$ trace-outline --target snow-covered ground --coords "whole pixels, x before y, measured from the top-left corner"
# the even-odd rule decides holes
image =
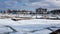
[[[1,32],[0,33],[4,34],[3,33],[8,33],[7,31],[9,31],[10,32],[10,34],[48,34],[51,33],[52,31],[49,30],[48,28],[51,28],[54,31],[60,28],[60,20],[48,20],[48,19],[31,19],[31,20],[19,20],[19,21],[14,21],[10,19],[0,19],[0,25],[3,25],[3,26],[0,26],[0,30]],[[12,32],[12,30],[9,27],[4,27],[4,25],[8,25],[14,28],[15,30],[17,30],[17,32]],[[2,33],[2,32],[4,32]],[[59,27],[59,28],[58,27]],[[11,31],[11,32],[10,31]]]
[[[0,19],[0,24],[5,25],[25,25],[36,24],[60,24],[60,20],[54,20],[42,19],[36,19],[24,20],[14,21],[10,19]]]

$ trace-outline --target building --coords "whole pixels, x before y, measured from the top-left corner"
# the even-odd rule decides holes
[[[30,14],[30,11],[24,10],[8,10],[7,13],[12,14]]]
[[[23,14],[30,14],[30,11],[24,10],[20,11],[18,11],[18,13]]]
[[[17,14],[17,10],[12,10],[8,9],[6,12],[6,13],[11,14]]]
[[[36,13],[39,14],[46,14],[47,13],[47,9],[42,8],[38,8],[37,10],[36,8]]]

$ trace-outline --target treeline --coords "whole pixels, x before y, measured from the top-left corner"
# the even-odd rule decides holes
[[[60,14],[60,9],[55,9],[57,10],[52,10],[47,13],[49,14]]]

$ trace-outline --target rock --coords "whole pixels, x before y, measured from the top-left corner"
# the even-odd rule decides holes
[[[60,34],[60,29],[57,30],[50,33],[51,34]]]

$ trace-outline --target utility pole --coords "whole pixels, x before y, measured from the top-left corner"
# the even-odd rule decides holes
[[[37,11],[36,13],[36,20],[37,18]]]
[[[36,20],[37,18],[37,8],[36,10]]]

